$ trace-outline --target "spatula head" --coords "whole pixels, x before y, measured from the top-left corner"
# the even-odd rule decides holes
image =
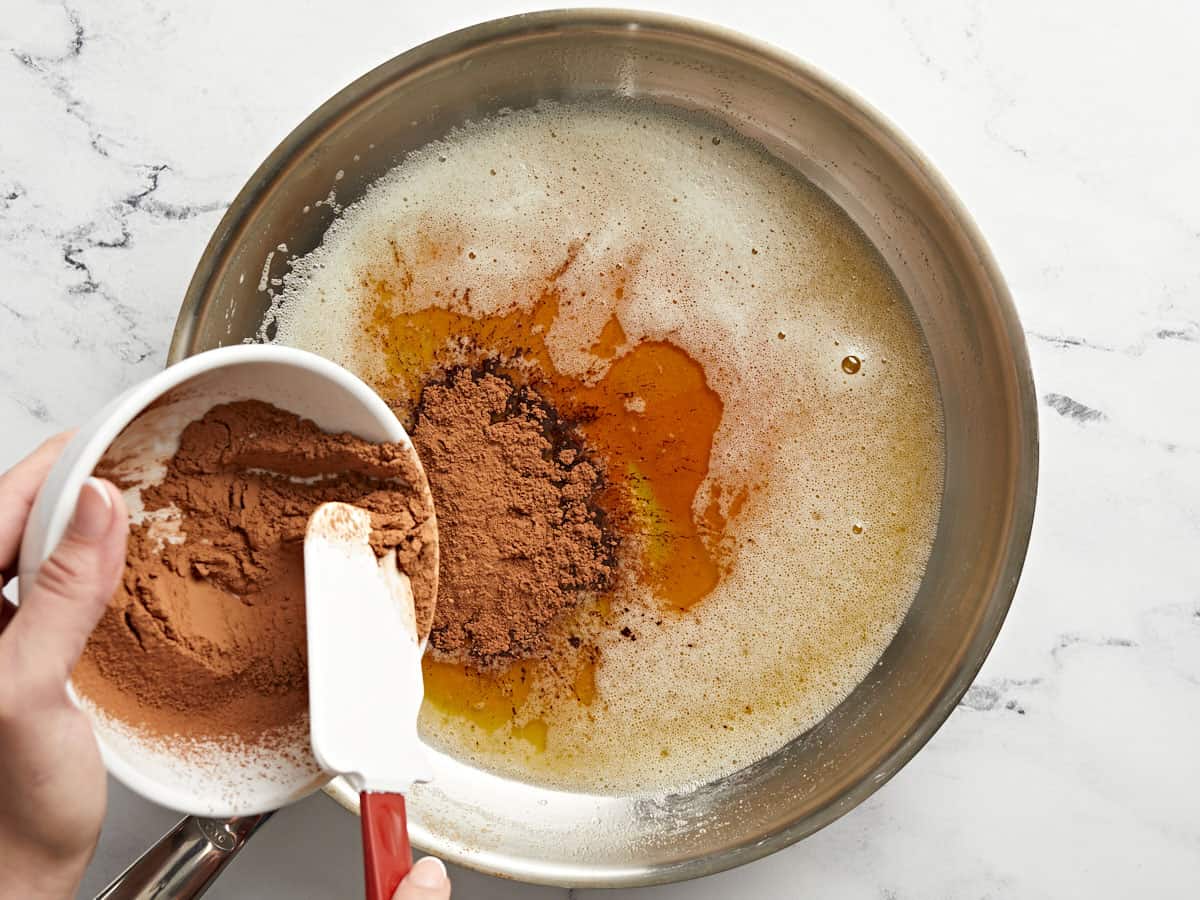
[[[304,547],[308,662],[312,746],[317,761],[328,771],[344,775],[355,789],[406,793],[414,781],[429,780],[429,766],[417,732],[417,718],[423,697],[420,643],[418,639],[412,593],[407,576],[397,569],[394,552],[378,560],[370,545],[371,522],[368,512],[345,503],[324,503],[315,510],[309,520]]]

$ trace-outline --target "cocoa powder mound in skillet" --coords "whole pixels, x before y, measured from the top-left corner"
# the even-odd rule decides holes
[[[448,371],[443,382],[426,385],[418,402],[412,436],[430,481],[440,522],[440,598],[429,643],[436,658],[469,663],[478,668],[499,668],[515,660],[545,657],[550,649],[551,626],[565,613],[611,586],[614,548],[596,499],[603,486],[601,474],[569,427],[536,392],[486,368],[459,368]]]
[[[411,579],[420,630],[430,627],[437,586],[437,527],[426,483],[410,451],[397,444],[374,444],[350,435],[325,433],[310,421],[258,400],[219,405],[186,427],[162,481],[141,491],[149,519],[132,529],[122,584],[88,643],[73,678],[79,692],[118,719],[163,736],[240,739],[249,743],[266,740],[273,731],[295,724],[307,709],[307,687],[303,541],[309,515],[320,503],[335,500],[352,503],[372,513],[372,545],[380,556],[395,547],[398,565]],[[164,515],[176,517],[178,530],[160,521]],[[96,474],[110,475],[102,461]]]

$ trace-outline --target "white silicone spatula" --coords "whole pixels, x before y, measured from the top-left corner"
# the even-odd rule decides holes
[[[403,798],[414,782],[429,779],[429,765],[418,737],[417,718],[423,695],[421,651],[409,579],[396,568],[394,551],[378,561],[369,543],[371,524],[368,512],[348,504],[332,502],[320,505],[309,518],[304,549],[308,662],[312,746],[316,759],[325,770],[342,775],[360,794],[367,900],[388,900],[412,865]]]

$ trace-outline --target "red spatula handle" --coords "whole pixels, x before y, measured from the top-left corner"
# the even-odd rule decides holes
[[[360,792],[362,838],[363,842],[366,900],[391,900],[396,888],[412,867],[413,863],[407,828],[404,797],[400,794],[367,792]]]

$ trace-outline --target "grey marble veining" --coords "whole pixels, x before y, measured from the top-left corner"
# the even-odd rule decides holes
[[[1033,542],[1013,612],[977,682],[935,739],[902,773],[861,807],[802,844],[741,870],[686,885],[609,894],[614,900],[662,898],[1195,897],[1200,880],[1200,383],[1200,87],[1194,49],[1200,16],[1194,4],[1153,2],[1123,7],[1070,0],[1055,4],[966,2],[718,3],[656,4],[761,36],[825,68],[877,105],[928,153],[976,216],[1008,279],[1028,334],[1042,412],[1042,479]],[[8,0],[0,30],[0,466],[18,459],[39,439],[82,419],[114,393],[161,367],[180,298],[209,234],[237,189],[281,137],[327,96],[375,64],[437,33],[518,9],[513,3],[447,2],[419,7],[357,0],[314,6],[222,0],[182,9],[126,0],[75,5]],[[355,896],[360,887],[356,823],[320,796],[280,814],[211,894],[214,898]],[[109,821],[84,889],[96,889],[174,818],[114,786]],[[565,897],[568,892],[534,889],[458,872],[456,897]]]

